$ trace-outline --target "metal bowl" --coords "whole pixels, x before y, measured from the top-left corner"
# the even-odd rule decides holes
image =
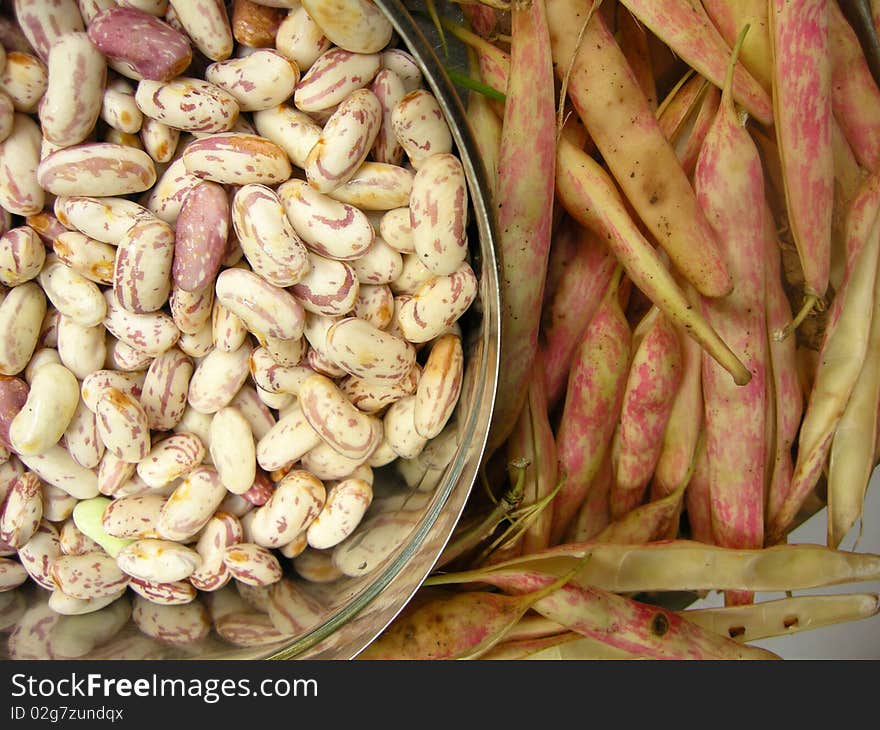
[[[471,263],[480,283],[476,301],[460,322],[465,353],[465,379],[458,407],[441,438],[448,448],[446,466],[431,473],[432,480],[410,487],[394,464],[375,471],[374,500],[358,530],[345,543],[354,545],[366,539],[370,527],[394,514],[405,528],[395,531],[361,576],[340,578],[327,583],[309,583],[288,572],[320,607],[320,621],[304,634],[268,645],[235,646],[220,639],[213,631],[204,639],[186,645],[149,640],[130,622],[108,643],[76,658],[229,659],[351,659],[370,643],[402,609],[434,567],[464,508],[482,459],[492,413],[499,367],[499,288],[494,250],[495,235],[488,182],[460,100],[422,26],[399,0],[375,0],[393,23],[401,47],[413,55],[421,68],[426,84],[442,106],[467,177],[471,202],[469,237]],[[60,619],[45,605],[49,593],[30,583],[0,596],[0,658],[55,658],[40,628]],[[88,613],[82,617],[62,617],[87,629]]]

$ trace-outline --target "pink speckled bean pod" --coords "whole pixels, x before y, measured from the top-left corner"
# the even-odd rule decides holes
[[[85,143],[56,150],[41,161],[37,169],[37,180],[46,191],[59,196],[121,196],[148,190],[155,183],[157,174],[154,161],[143,151],[129,146],[109,143]]]
[[[391,40],[393,29],[390,21],[376,5],[368,0],[333,0],[329,2],[321,0],[306,0],[301,4],[333,44],[347,50],[362,53],[373,53],[382,50]]]
[[[17,112],[14,116],[12,132],[0,145],[0,205],[10,213],[26,216],[34,215],[42,211],[46,198],[46,194],[38,179],[38,174],[41,132],[37,124],[27,115]]]
[[[277,193],[264,185],[248,184],[238,189],[234,195],[232,205],[232,223],[245,257],[253,270],[269,283],[279,287],[291,287],[303,279],[308,273],[311,266],[307,249],[296,233],[284,212],[284,208]]]
[[[131,78],[167,81],[179,75],[188,67],[192,59],[192,51],[189,40],[186,36],[156,17],[137,9],[114,7],[100,12],[88,25],[88,37],[113,64],[114,69]]]
[[[174,259],[172,273],[174,283],[180,288],[190,292],[200,291],[214,281],[226,252],[229,235],[229,204],[226,191],[220,184],[204,181],[196,185],[185,198],[175,224]]]
[[[376,95],[368,89],[359,89],[345,98],[335,110],[325,124],[318,140],[310,151],[306,161],[305,172],[309,184],[318,191],[328,193],[348,181],[367,158],[380,128],[382,117],[382,107]]]
[[[241,111],[250,112],[273,108],[286,101],[293,93],[299,80],[299,68],[293,63],[273,49],[258,49],[243,58],[237,58],[216,62],[208,66],[205,72],[205,79],[221,88],[235,98]]]
[[[196,47],[208,58],[214,61],[224,60],[232,55],[234,44],[230,21],[223,0],[169,0],[169,6],[174,12],[177,20]]]
[[[296,233],[309,248],[322,256],[342,260],[356,259],[363,255],[374,242],[375,232],[366,215],[359,208],[335,200],[315,190],[305,181],[293,178],[278,187],[277,194]]]
[[[157,219],[150,221],[140,221],[131,226],[120,241],[116,253],[113,285],[117,300],[122,307],[132,313],[145,314],[157,311],[167,303],[171,288],[171,271],[175,248],[175,233],[173,228],[163,221]]]
[[[56,145],[69,146],[83,142],[92,131],[101,112],[106,75],[106,63],[102,54],[90,41],[85,32],[69,32],[60,36],[52,46],[48,56],[48,85],[39,107],[39,117],[44,138]],[[72,96],[71,89],[77,89]]]
[[[7,231],[0,238],[0,283],[12,287],[30,280],[37,276],[42,267],[46,257],[46,250],[40,238],[34,230],[28,226],[19,226]]]
[[[113,290],[109,289],[103,292],[107,303],[107,315],[103,323],[108,331],[118,339],[145,353],[156,357],[175,345],[180,336],[180,331],[170,316],[162,311],[145,314],[136,314],[128,311],[120,305]]]
[[[25,471],[12,482],[0,512],[0,542],[17,549],[26,544],[36,532],[42,519],[43,505],[40,480],[32,471]]]
[[[326,493],[324,484],[315,476],[307,471],[299,469],[290,472],[277,483],[275,491],[264,504],[255,510],[251,529],[254,540],[257,544],[267,548],[277,548],[289,543],[298,535],[308,529],[325,505]]]
[[[211,135],[194,141],[187,146],[182,156],[186,171],[198,177],[226,184],[239,185],[256,184],[273,185],[288,180],[292,171],[289,159],[282,148],[270,140],[251,134],[239,132],[226,132]]]
[[[99,435],[106,448],[119,459],[135,463],[146,457],[150,450],[150,432],[145,411],[138,400],[127,394],[110,387],[98,400],[95,411]]]
[[[118,568],[114,559],[102,551],[78,555],[64,555],[55,560],[51,569],[51,576],[56,587],[68,596],[82,600],[107,597],[117,595],[128,583],[129,577]]]
[[[194,370],[193,360],[176,347],[172,347],[155,358],[150,364],[146,372],[139,399],[146,413],[150,429],[158,431],[167,431],[173,429],[179,422],[186,407],[188,390]]]
[[[84,32],[84,23],[76,0],[55,0],[49,3],[39,0],[15,0],[13,5],[16,19],[19,27],[24,36],[43,61],[48,61],[52,44],[69,32]]]
[[[226,269],[218,277],[215,287],[217,300],[234,313],[245,323],[249,330],[261,337],[274,337],[280,339],[297,339],[302,336],[304,321],[304,309],[288,291],[269,283],[253,272],[242,269]]]
[[[136,465],[136,472],[145,483],[154,488],[161,488],[184,476],[203,462],[207,452],[205,446],[197,435],[191,433],[184,432],[172,434],[155,442],[146,457]]]
[[[224,551],[223,559],[233,578],[247,585],[256,586],[267,586],[280,580],[283,574],[281,566],[277,558],[268,549],[253,543],[240,543],[227,547]]]
[[[354,92],[367,86],[379,70],[380,59],[378,54],[364,54],[354,53],[338,48],[331,48],[321,55],[301,78],[293,95],[293,103],[300,111],[311,113],[333,109]]]
[[[463,262],[455,272],[447,276],[434,276],[425,282],[414,295],[401,304],[397,319],[403,337],[411,343],[420,343],[430,341],[441,334],[464,314],[476,298],[477,286],[476,276],[468,263]]]

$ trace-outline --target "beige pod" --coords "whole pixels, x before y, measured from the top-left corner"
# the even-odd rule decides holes
[[[59,260],[54,254],[50,254],[37,278],[50,302],[62,315],[72,319],[82,326],[89,327],[101,324],[107,314],[107,304],[101,290],[98,285],[84,277]]]
[[[415,253],[409,206],[385,211],[382,215],[379,222],[379,235],[389,244],[403,254]]]
[[[223,559],[233,578],[248,586],[268,586],[280,580],[283,574],[281,566],[277,558],[269,549],[253,543],[241,543],[227,547],[224,551]]]
[[[137,463],[147,455],[150,449],[150,433],[146,413],[137,399],[114,388],[110,388],[101,396],[96,405],[96,413],[99,435],[107,450],[122,460]]]
[[[0,145],[0,206],[13,214],[24,216],[35,215],[42,211],[46,200],[46,194],[38,179],[38,172],[42,134],[38,125],[27,114],[15,113],[12,131]]]
[[[205,414],[214,414],[228,404],[247,379],[249,374],[249,359],[252,347],[248,341],[235,351],[227,352],[215,349],[202,359],[196,367],[190,382],[187,399],[191,407]]]
[[[361,458],[352,458],[339,453],[329,444],[323,441],[302,456],[300,463],[303,468],[311,472],[321,480],[329,481],[342,479],[350,476],[367,461]]]
[[[464,314],[476,298],[477,288],[477,279],[469,264],[464,261],[453,274],[445,276],[435,276],[424,283],[417,292],[400,306],[397,318],[397,323],[404,338],[413,343],[427,342],[442,334]]]
[[[305,169],[306,177],[310,185],[320,192],[330,192],[350,179],[368,156],[380,128],[382,119],[382,109],[378,98],[368,89],[358,89],[342,101],[324,125],[321,135],[307,157]]]
[[[255,440],[261,439],[276,423],[276,419],[274,415],[260,400],[255,388],[246,383],[230,402],[230,405],[238,409],[248,422]]]
[[[223,0],[170,0],[169,4],[175,15],[177,20],[196,47],[210,60],[219,61],[230,57],[233,51],[234,43],[229,17]]]
[[[174,230],[170,225],[158,219],[148,221],[140,221],[133,224],[119,241],[115,259],[113,287],[119,304],[128,311],[140,314],[150,313],[162,308],[168,300],[171,287],[171,269],[173,260],[175,239]]]
[[[182,155],[170,162],[161,173],[156,183],[141,199],[143,206],[159,218],[171,224],[175,223],[189,191],[202,182],[201,178],[187,172]]]
[[[81,500],[93,498],[98,494],[98,486],[97,475],[94,470],[83,467],[73,460],[67,451],[59,445],[55,445],[43,453],[33,456],[21,455],[20,459],[25,466],[42,480],[66,492],[76,498]]]
[[[57,527],[50,522],[44,519],[29,540],[20,547],[17,554],[18,558],[32,580],[42,588],[51,591],[55,586],[50,573],[51,567],[55,560],[63,555]]]
[[[120,197],[101,197],[75,195],[57,197],[53,206],[56,217],[67,228],[75,230],[89,238],[115,247],[123,237],[127,230],[136,222],[154,220],[155,216],[148,209],[133,201]]]
[[[368,250],[360,257],[350,263],[360,283],[370,285],[377,285],[390,284],[399,278],[403,270],[403,257],[399,252],[377,236]]]
[[[30,471],[26,471],[13,481],[0,512],[0,542],[17,549],[27,543],[38,529],[42,517],[43,507],[41,483],[37,475]]]
[[[212,342],[216,348],[228,352],[238,349],[244,343],[249,333],[246,325],[240,318],[221,303],[215,299],[213,304],[211,318],[211,328]]]
[[[292,172],[290,161],[282,148],[268,139],[253,134],[238,132],[223,132],[192,141],[185,149],[182,156],[186,171],[200,178],[231,185],[261,184],[266,185],[276,185],[288,179]]]
[[[197,435],[189,432],[171,434],[155,443],[146,457],[136,464],[136,472],[144,482],[152,488],[161,488],[188,474],[203,462],[207,452],[205,446]]]
[[[326,332],[326,347],[328,356],[348,373],[364,380],[384,382],[397,382],[403,380],[411,371],[416,362],[416,350],[410,343],[355,317],[347,317],[337,321]]]
[[[41,187],[54,195],[69,196],[122,196],[147,190],[155,183],[157,174],[155,164],[146,152],[126,145],[96,142],[80,144],[57,150],[43,159],[37,169],[37,179]]]
[[[283,366],[278,364],[266,347],[258,347],[252,351],[249,364],[250,372],[256,385],[261,389],[270,393],[287,393],[296,395],[303,380],[314,372],[307,367],[299,365],[291,366]]]
[[[160,311],[144,314],[138,314],[130,312],[120,305],[113,289],[104,290],[104,295],[107,305],[107,315],[103,322],[110,334],[145,353],[154,357],[161,354],[175,345],[181,334],[172,318],[164,312]]]
[[[260,467],[269,472],[283,468],[295,462],[322,442],[321,437],[309,423],[296,404],[278,420],[257,442],[256,459]]]
[[[374,380],[367,380],[349,375],[340,381],[339,387],[346,396],[358,409],[367,413],[375,413],[386,408],[401,398],[416,392],[417,385],[421,376],[421,367],[416,363],[403,379],[391,382],[381,382]]]
[[[51,46],[47,60],[48,78],[47,89],[39,107],[39,117],[44,137],[54,144],[65,147],[83,142],[93,130],[101,112],[107,68],[104,56],[91,42],[86,33],[81,31],[62,34]]]
[[[167,582],[186,579],[193,571],[201,565],[201,558],[197,552],[174,541],[152,538],[144,538],[130,543],[117,554],[116,561],[120,569],[128,575],[148,581]]]
[[[46,298],[41,288],[34,282],[28,282],[12,288],[0,304],[0,332],[6,333],[0,340],[0,374],[9,376],[21,373],[27,365],[37,345],[41,327],[47,308]]]
[[[304,8],[298,7],[291,10],[281,23],[276,34],[275,43],[277,51],[290,60],[294,62],[301,71],[306,72],[320,56],[331,48],[332,44],[325,36],[322,29],[318,26]]]
[[[34,353],[24,372],[24,380],[30,385],[36,372],[44,365],[48,363],[61,363],[60,355],[56,349],[48,348],[38,348]]]
[[[117,565],[115,559],[103,552],[93,552],[80,555],[64,555],[55,560],[52,566],[51,575],[56,587],[68,596],[82,600],[118,595],[121,589],[127,586],[129,578]]]
[[[78,555],[88,552],[97,551],[101,549],[99,545],[93,540],[82,532],[77,526],[72,517],[64,521],[60,528],[59,537],[59,543],[62,553],[68,555]]]
[[[253,272],[242,269],[233,268],[222,271],[218,277],[215,286],[216,298],[228,309],[238,316],[258,338],[273,337],[280,339],[298,339],[302,336],[305,319],[305,313],[300,303],[285,289],[271,284]]]
[[[394,302],[394,296],[389,286],[383,285],[361,284],[358,294],[351,312],[357,318],[367,322],[378,329],[383,330],[390,324],[393,312]]]
[[[179,143],[181,132],[178,128],[170,126],[146,115],[137,136],[130,137],[130,141],[133,146],[142,148],[157,164],[164,164],[170,162],[173,158]]]
[[[175,489],[164,505],[155,526],[156,534],[163,539],[185,542],[197,534],[219,507],[226,494],[226,490],[220,479],[217,470],[205,465],[194,468]]]
[[[283,340],[277,338],[267,337],[264,344],[265,350],[275,362],[283,367],[295,367],[301,365],[307,352],[308,344],[304,337],[295,339]]]
[[[80,390],[82,398],[86,406],[94,412],[97,408],[97,403],[107,390],[114,388],[135,398],[140,398],[146,373],[142,371],[131,372],[106,369],[101,369],[93,372],[83,379]]]
[[[391,126],[394,134],[414,169],[419,170],[425,161],[432,156],[452,153],[452,137],[441,108],[435,96],[425,89],[418,89],[405,94],[398,102],[391,112]]]
[[[52,522],[60,522],[69,518],[79,501],[74,497],[66,492],[45,482],[42,486],[43,519]]]
[[[172,347],[155,358],[150,364],[146,372],[140,397],[140,401],[145,411],[150,429],[157,431],[167,431],[173,429],[181,419],[187,404],[187,396],[191,379],[194,371],[194,365],[191,358],[185,354],[177,347]]]
[[[286,214],[296,233],[311,250],[323,256],[344,261],[359,258],[371,247],[375,236],[374,230],[367,216],[358,208],[338,201],[313,189],[306,181],[293,178],[278,186],[277,193]]]
[[[66,448],[72,459],[81,466],[88,469],[94,469],[100,464],[105,448],[98,434],[96,416],[85,404],[82,399],[78,397],[78,402],[73,416],[64,434]]]
[[[59,261],[65,264],[85,278],[100,285],[111,286],[113,282],[113,273],[116,255],[116,248],[112,245],[92,239],[77,231],[66,231],[55,238],[52,245],[53,250]]]
[[[291,471],[279,481],[274,492],[267,502],[254,510],[251,526],[252,539],[259,545],[268,548],[278,548],[291,542],[296,536],[305,531],[321,511],[325,503],[326,491],[322,481],[307,471],[298,469]]]
[[[415,427],[414,414],[416,403],[416,396],[410,395],[400,399],[390,406],[384,415],[383,420],[385,441],[398,456],[405,459],[411,459],[416,457],[423,451],[428,439],[420,435]]]
[[[299,69],[295,64],[273,49],[260,48],[242,58],[232,58],[210,64],[205,71],[206,80],[218,86],[235,98],[241,111],[252,112],[275,107],[289,98],[293,93],[299,80]]]
[[[375,161],[380,162],[399,165],[403,162],[404,150],[399,141],[394,128],[394,112],[398,105],[407,93],[402,79],[393,71],[383,67],[376,75],[371,84],[370,88],[379,100],[383,108],[382,125],[375,140],[372,152],[372,157]]]
[[[254,112],[253,119],[257,133],[275,143],[285,151],[291,163],[300,169],[304,168],[308,154],[320,136],[322,127],[307,114],[288,104],[280,104],[274,107]]]
[[[100,117],[109,126],[122,132],[130,134],[137,134],[143,122],[143,114],[137,106],[134,96],[136,87],[128,80],[121,77],[117,77],[108,81],[104,89],[101,104]]]
[[[368,160],[362,164],[354,174],[344,183],[336,187],[328,194],[336,200],[350,204],[367,211],[382,211],[407,206],[409,202],[414,175],[412,170],[400,166]]]
[[[402,255],[402,267],[398,276],[389,285],[392,291],[396,295],[404,294],[409,295],[415,294],[421,286],[435,275],[432,271],[425,266],[417,253]]]
[[[139,82],[134,96],[138,107],[145,116],[180,131],[213,133],[229,131],[235,124],[239,114],[239,107],[234,97],[214,84],[202,79],[181,76],[166,82],[144,79]]]
[[[211,425],[211,456],[221,482],[226,489],[235,494],[243,494],[249,490],[256,476],[256,459],[254,438],[248,421],[236,407],[228,406],[221,409],[214,414]]]
[[[253,271],[270,283],[279,287],[289,287],[301,281],[309,272],[311,265],[307,250],[284,213],[284,209],[277,193],[264,185],[248,184],[238,189],[233,197],[231,215],[234,229],[244,254]]]
[[[48,85],[48,74],[46,66],[37,56],[26,52],[14,51],[7,53],[7,62],[0,76],[0,90],[9,96],[13,103],[16,112],[28,114],[33,114],[37,112],[40,101],[43,97]]]
[[[8,591],[12,591],[22,585],[28,580],[29,574],[19,561],[4,557],[0,557],[0,595]],[[10,651],[10,658],[14,658],[13,654]]]
[[[22,408],[9,425],[9,439],[16,453],[30,456],[43,453],[59,441],[73,418],[80,396],[80,387],[75,375],[63,365],[56,363],[47,363],[36,372],[30,386],[27,398]]]
[[[105,532],[112,537],[123,539],[139,539],[155,537],[155,525],[161,510],[166,500],[164,496],[157,494],[146,494],[135,496],[128,496],[114,499],[109,503],[101,516],[101,524]]]
[[[410,214],[414,248],[422,263],[436,275],[452,275],[467,256],[468,199],[466,179],[461,162],[453,154],[435,154],[426,159],[415,174],[410,203]]]
[[[210,285],[199,291],[191,292],[182,289],[176,285],[172,285],[168,303],[173,321],[182,334],[194,335],[209,326],[215,298],[214,289]]]
[[[331,42],[340,48],[359,53],[377,53],[390,43],[393,32],[393,27],[390,21],[380,9],[370,0],[303,0],[302,5]]]
[[[135,626],[145,635],[168,645],[184,645],[196,643],[207,637],[211,629],[211,620],[205,607],[198,599],[182,605],[161,605],[148,600],[139,595],[133,599],[131,619]]]
[[[220,589],[230,581],[231,575],[222,559],[225,548],[243,541],[243,531],[239,519],[233,514],[218,510],[209,520],[201,531],[195,548],[203,560],[202,565],[188,577],[190,582],[197,590],[213,592]]]
[[[348,401],[332,380],[322,375],[316,374],[305,380],[300,388],[299,400],[303,413],[310,424],[334,450],[346,457],[356,460],[366,460],[382,439],[382,422],[377,418],[361,412]]]
[[[300,111],[312,114],[334,109],[353,93],[367,86],[378,71],[380,63],[379,55],[375,53],[366,54],[355,53],[339,48],[330,48],[315,60],[299,82],[293,96],[293,103]]]
[[[330,487],[323,509],[307,529],[308,544],[314,549],[327,549],[335,546],[354,532],[372,501],[372,486],[361,479],[353,478],[344,480]]]
[[[6,286],[13,287],[35,278],[39,273],[45,261],[46,255],[46,250],[42,241],[35,231],[28,226],[19,226],[6,231],[0,238],[0,283]]]

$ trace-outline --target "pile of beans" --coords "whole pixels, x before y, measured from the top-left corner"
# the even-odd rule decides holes
[[[131,620],[146,636],[176,644],[200,640],[211,629],[234,645],[257,646],[303,633],[323,616],[297,583],[363,575],[377,564],[362,556],[389,531],[380,514],[371,546],[348,549],[373,499],[373,470],[395,463],[410,486],[429,492],[457,445],[450,420],[460,396],[465,362],[459,320],[476,298],[477,280],[468,260],[468,185],[444,116],[411,55],[396,46],[391,24],[371,2],[177,0],[15,1],[12,17],[0,17],[0,375],[0,596],[31,580],[45,597],[10,637],[9,655],[32,656],[27,625],[46,618],[91,617],[91,636]],[[59,642],[84,634],[80,621]]]

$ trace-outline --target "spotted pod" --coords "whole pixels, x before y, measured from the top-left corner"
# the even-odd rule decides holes
[[[373,494],[371,485],[361,479],[351,478],[335,484],[329,488],[323,508],[307,529],[308,544],[314,549],[329,549],[340,543],[355,531],[372,501]]]
[[[186,171],[197,177],[225,184],[239,185],[254,184],[275,185],[288,179],[293,171],[285,151],[272,141],[253,134],[237,132],[223,132],[198,139],[187,145],[182,157]]]
[[[37,179],[41,187],[52,194],[62,196],[122,196],[147,190],[155,183],[157,175],[154,161],[144,151],[125,145],[95,142],[87,142],[57,150],[40,161],[37,170]]]
[[[380,51],[391,42],[393,28],[390,21],[376,5],[368,0],[334,0],[327,2],[320,0],[304,0],[302,6],[333,44],[347,50],[362,53],[372,53]]]
[[[129,576],[143,580],[164,583],[185,579],[197,568],[201,565],[201,558],[197,552],[181,544],[167,540],[148,538],[132,542],[121,550],[116,557],[117,566]]]
[[[40,213],[44,206],[46,194],[38,178],[40,159],[41,132],[38,126],[30,117],[23,113],[15,113],[13,120],[13,126],[10,133],[0,145],[0,206],[13,214],[28,216]]]
[[[234,44],[229,16],[222,0],[169,0],[169,7],[173,9],[177,20],[196,48],[209,59],[216,61],[224,60],[232,55]]]
[[[137,314],[147,314],[161,309],[167,303],[171,288],[171,272],[175,249],[175,231],[170,225],[158,219],[148,221],[139,221],[132,225],[120,240],[116,253],[113,285],[117,300],[124,309]]]
[[[316,477],[307,471],[297,469],[290,472],[278,482],[274,491],[267,501],[256,509],[251,524],[252,538],[257,544],[267,548],[278,548],[289,543],[298,535],[305,531],[322,510],[325,503],[326,491],[323,483]]]
[[[145,314],[137,314],[128,311],[119,304],[113,289],[104,291],[104,296],[107,303],[107,315],[103,322],[109,333],[118,339],[143,352],[152,356],[158,356],[175,345],[180,337],[180,331],[171,317],[162,311]]]
[[[199,183],[187,194],[175,223],[174,259],[172,272],[174,283],[183,290],[191,292],[200,291],[213,282],[225,257],[230,230],[229,205],[226,191],[220,184],[204,181]]]
[[[135,464],[146,457],[150,450],[150,433],[146,413],[137,399],[114,388],[110,388],[98,399],[95,411],[99,436],[107,449],[118,458]]]
[[[305,181],[293,178],[278,186],[277,193],[286,214],[298,236],[312,251],[326,257],[345,261],[359,258],[371,247],[375,236],[374,230],[367,216],[354,206],[339,202],[315,190]]]
[[[155,216],[152,212],[136,202],[120,197],[98,197],[74,195],[57,197],[53,207],[58,221],[71,230],[75,230],[91,239],[116,246],[131,226],[136,222],[154,220]]]
[[[357,171],[369,154],[380,128],[382,119],[382,107],[377,97],[368,89],[359,89],[345,98],[335,110],[325,124],[318,140],[309,152],[304,170],[309,184],[318,191],[327,193],[347,182]]]
[[[172,434],[156,442],[145,458],[136,464],[136,472],[147,485],[157,489],[173,483],[177,479],[184,477],[204,461],[207,451],[198,435],[186,432]]]
[[[247,342],[231,353],[215,349],[202,359],[196,367],[190,382],[187,398],[189,405],[203,414],[213,414],[229,404],[232,399],[247,379],[249,372],[249,361],[252,345]]]
[[[138,84],[134,97],[138,107],[145,116],[177,130],[205,133],[227,132],[235,126],[240,110],[235,98],[225,90],[207,80],[181,76],[168,81],[141,80]]]
[[[244,57],[225,60],[209,65],[205,72],[206,80],[218,86],[234,97],[241,111],[252,112],[275,107],[288,99],[293,93],[299,81],[299,68],[278,52],[270,49],[258,49]]]
[[[129,577],[121,571],[112,557],[102,552],[93,552],[80,555],[69,555],[61,556],[54,561],[50,573],[56,588],[68,596],[82,600],[115,596],[128,585]]]
[[[280,287],[290,287],[302,280],[309,272],[311,264],[307,250],[285,214],[283,206],[277,193],[266,185],[247,184],[238,189],[233,197],[231,214],[233,226],[244,255],[254,272],[271,284]]]
[[[46,296],[40,287],[34,282],[27,282],[13,288],[0,303],[0,331],[3,335],[0,339],[0,374],[9,376],[21,373],[27,365],[36,347],[42,322],[47,310]]]
[[[283,574],[281,566],[278,560],[269,549],[252,543],[241,543],[227,547],[224,551],[223,559],[233,578],[247,585],[254,586],[266,586],[276,582],[281,579]]]
[[[18,549],[18,558],[32,580],[41,587],[49,591],[54,590],[55,585],[51,577],[51,567],[55,560],[63,554],[57,527],[50,522],[44,519],[29,540]]]
[[[260,337],[272,337],[283,340],[294,340],[302,337],[305,318],[305,313],[300,303],[285,289],[272,285],[253,272],[242,269],[228,269],[221,272],[217,279],[215,286],[217,300],[242,320],[250,331]]]
[[[446,276],[435,276],[424,283],[414,295],[401,305],[398,315],[398,325],[405,339],[413,343],[427,342],[442,334],[446,328],[455,323],[467,310],[476,298],[477,282],[476,277],[469,264],[463,262],[453,274]]]
[[[101,524],[105,532],[112,537],[123,539],[140,539],[156,537],[155,526],[162,508],[166,500],[164,496],[157,494],[145,494],[141,495],[121,497],[110,501],[101,515]]]
[[[155,525],[155,533],[162,539],[185,542],[197,534],[205,525],[220,505],[227,493],[216,469],[208,466],[198,466],[187,474],[183,481],[178,485],[163,506]]]
[[[293,96],[293,102],[297,109],[307,113],[319,112],[335,108],[353,93],[367,86],[380,68],[380,57],[374,53],[367,54],[355,53],[339,48],[330,48],[315,60],[299,82]]]
[[[188,67],[192,59],[192,49],[186,36],[158,18],[135,8],[111,7],[97,14],[88,25],[88,35],[92,42],[114,64],[113,68],[129,78],[165,81],[175,78]]]
[[[32,471],[25,471],[12,482],[0,513],[0,542],[17,549],[26,544],[36,532],[42,519],[43,505],[40,480]]]
[[[355,460],[366,460],[382,439],[382,425],[380,420],[359,411],[345,397],[331,379],[319,374],[310,377],[301,385],[299,399],[303,413],[310,424],[326,442],[342,455]]]
[[[416,350],[410,343],[355,317],[346,317],[337,321],[326,332],[326,346],[328,356],[349,374],[367,381],[394,382],[402,380],[411,372],[416,360]]]
[[[7,53],[5,66],[0,74],[0,88],[11,100],[15,111],[28,114],[37,112],[39,104],[48,86],[48,72],[45,64],[36,55],[26,52],[15,51]]]
[[[467,222],[468,200],[466,180],[461,162],[453,154],[446,153],[432,155],[424,160],[414,177],[410,206],[410,220],[415,252],[426,267],[437,275],[449,275],[454,273],[467,255]]]
[[[43,134],[46,139],[56,145],[67,146],[82,143],[93,130],[101,112],[106,76],[106,63],[103,55],[90,41],[86,33],[81,31],[62,34],[52,45],[48,55],[48,86],[39,107],[39,117]],[[76,94],[71,94],[72,89],[76,90]]]

